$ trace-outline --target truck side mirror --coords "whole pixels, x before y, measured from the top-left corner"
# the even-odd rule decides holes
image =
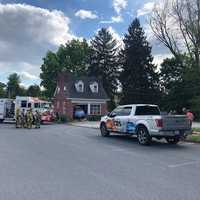
[[[111,112],[108,116],[108,117],[113,118],[118,114]]]

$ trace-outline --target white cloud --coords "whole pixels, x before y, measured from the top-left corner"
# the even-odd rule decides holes
[[[155,2],[148,2],[144,4],[142,8],[137,10],[137,17],[141,16],[146,15],[152,12],[153,8],[154,8]]]
[[[113,0],[112,4],[113,4],[114,9],[117,13],[119,15],[115,16],[112,16],[110,20],[103,20],[99,22],[103,24],[107,24],[118,23],[123,22],[123,17],[122,19],[121,11],[127,7],[127,0]]]
[[[0,4],[0,70],[4,77],[8,75],[8,73],[16,72],[20,73],[24,71],[28,73],[33,76],[32,77],[27,74],[23,76],[30,79],[34,78],[39,76],[42,59],[45,55],[48,50],[56,50],[59,44],[63,44],[75,37],[70,30],[70,20],[63,12],[56,10],[50,10],[37,7],[25,4]],[[2,78],[2,74],[0,79],[4,80],[7,78]]]
[[[0,34],[0,41],[7,41],[7,37],[10,37],[10,39],[15,40],[27,39],[30,38],[34,40],[34,42],[47,42],[52,44],[57,45],[65,41],[72,39],[73,35],[70,33],[69,29],[70,19],[64,15],[61,11],[55,10],[50,11],[50,10],[24,4],[0,4],[0,27],[4,26],[4,30],[1,29]]]
[[[113,35],[113,37],[117,42],[117,44],[118,48],[122,48],[124,46],[123,39],[116,31],[112,26],[109,26],[108,28],[109,32]]]
[[[123,21],[123,19],[120,15],[118,16],[114,16],[111,18],[113,22],[114,22],[118,23]]]
[[[113,0],[113,6],[115,10],[118,14],[120,14],[122,9],[125,9],[127,5],[127,0]]]
[[[168,53],[170,54],[167,53],[165,54],[155,54],[154,57],[153,63],[157,65],[158,67],[159,68],[164,59],[169,58],[173,57],[172,56],[172,54]]]
[[[118,15],[120,16],[113,16],[112,15],[111,20],[103,20],[99,22],[103,24],[107,24],[118,23],[123,22],[123,20],[122,16]]]
[[[37,65],[32,64],[24,62],[12,62],[7,61],[9,62],[0,62],[0,70],[1,72],[0,81],[7,82],[7,77],[12,73],[17,73],[19,74],[21,78],[22,84],[26,84],[29,85],[33,83],[39,84],[40,82],[39,74],[40,72],[40,67],[41,63]]]
[[[18,84],[22,87],[27,89],[27,85],[23,83]]]
[[[82,19],[95,19],[99,17],[96,15],[96,14],[89,10],[85,10],[81,9],[82,10],[77,11],[75,14],[76,17],[80,17]]]
[[[39,78],[39,77],[29,73],[29,72],[24,71],[20,73],[19,73],[22,79],[33,80],[38,80]]]

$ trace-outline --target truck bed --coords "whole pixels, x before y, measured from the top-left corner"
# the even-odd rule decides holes
[[[189,119],[184,115],[164,115],[162,116],[163,122],[163,130],[188,130],[192,127],[190,127]]]

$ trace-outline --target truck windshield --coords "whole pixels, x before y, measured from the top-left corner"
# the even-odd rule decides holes
[[[158,107],[154,106],[137,106],[136,109],[135,115],[160,115],[160,111],[159,111]]]

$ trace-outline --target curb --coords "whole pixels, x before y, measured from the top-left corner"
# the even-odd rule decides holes
[[[188,140],[184,140],[184,142],[189,143],[200,144],[200,141],[196,141]]]

